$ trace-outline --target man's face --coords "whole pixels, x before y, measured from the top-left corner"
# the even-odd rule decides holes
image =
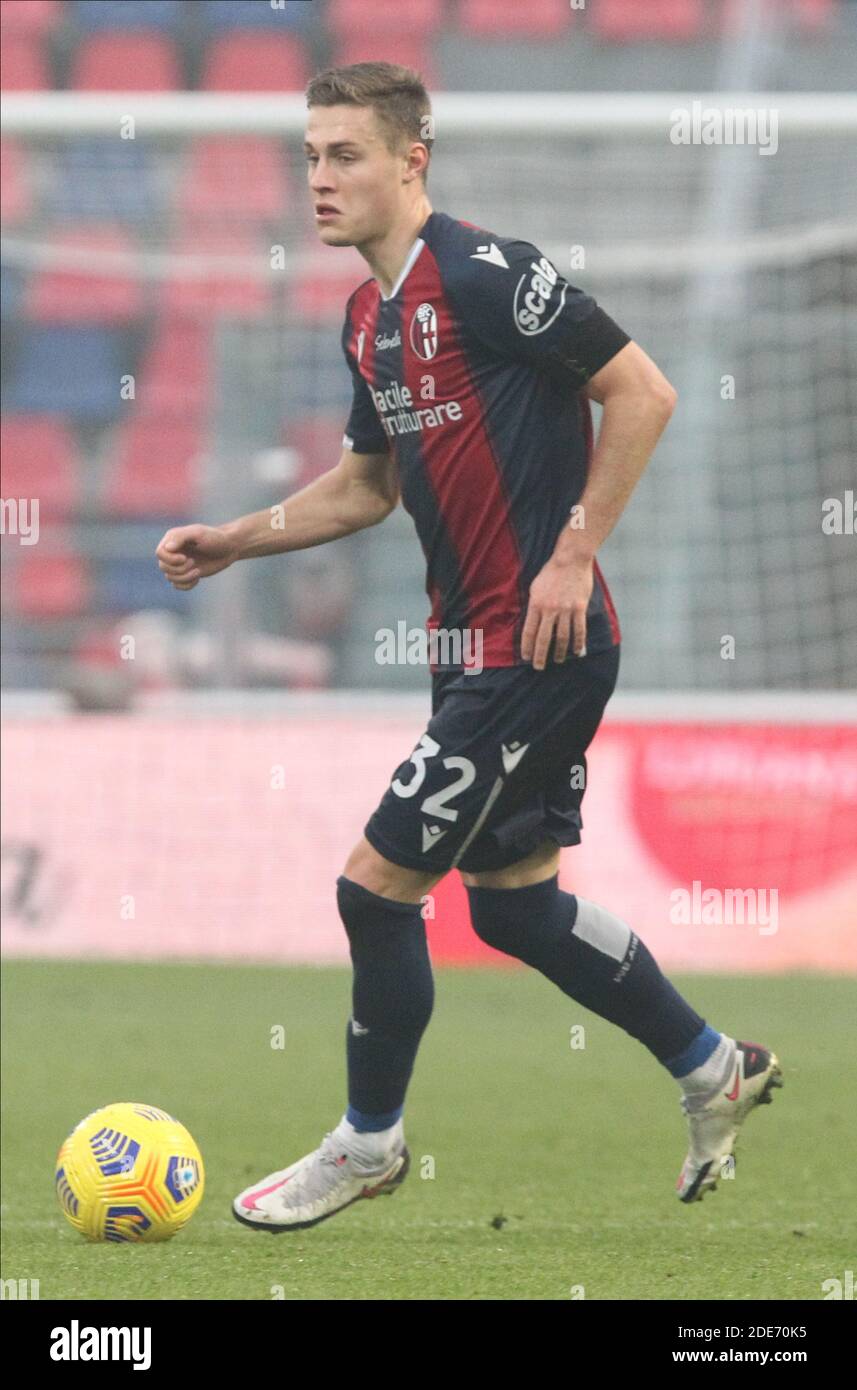
[[[334,246],[359,245],[384,234],[394,221],[401,204],[406,163],[404,154],[393,154],[388,148],[374,109],[344,104],[330,107],[310,108],[305,138],[309,185],[318,235],[325,244]]]

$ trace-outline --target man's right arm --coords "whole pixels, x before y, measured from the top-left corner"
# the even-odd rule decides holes
[[[171,529],[164,535],[156,551],[160,569],[176,589],[190,590],[202,579],[217,573],[236,561],[317,546],[381,522],[398,505],[399,491],[395,460],[391,452],[360,455],[345,447],[338,464],[292,497],[268,509],[213,527],[196,524]]]

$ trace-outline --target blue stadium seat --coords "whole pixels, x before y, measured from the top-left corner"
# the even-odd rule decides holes
[[[33,327],[23,333],[15,365],[6,391],[5,408],[11,412],[65,414],[75,420],[106,421],[117,418],[127,407],[120,397],[120,377],[129,367],[124,331],[97,327]]]
[[[313,3],[309,0],[290,0],[281,8],[273,8],[267,0],[201,0],[199,8],[209,29],[221,31],[225,30],[263,28],[300,30],[310,27],[313,21]]]
[[[5,264],[0,267],[0,315],[4,323],[13,321],[17,315],[24,287],[24,278],[22,272],[16,268]]]
[[[96,604],[99,612],[128,613],[146,609],[166,609],[187,614],[189,595],[173,588],[161,572],[154,557],[154,551],[163,533],[162,525],[151,543],[151,558],[132,558],[122,557],[106,560],[99,564],[96,586]]]
[[[158,29],[164,31],[173,31],[178,28],[183,8],[178,0],[73,0],[70,9],[72,17],[83,29],[88,31]]]
[[[45,209],[55,221],[81,222],[116,221],[134,225],[158,219],[161,212],[158,181],[155,176],[151,153],[140,139],[125,140],[108,137],[86,137],[69,142],[45,191]]]

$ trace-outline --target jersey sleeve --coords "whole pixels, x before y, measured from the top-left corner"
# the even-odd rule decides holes
[[[352,378],[353,398],[343,437],[343,447],[358,453],[373,454],[389,452],[390,443],[382,425],[368,386],[361,374],[354,358],[348,347],[348,320],[342,334],[342,346]]]
[[[557,366],[568,370],[579,389],[632,339],[586,292],[570,284],[535,246],[526,242],[492,243],[486,254],[466,257],[466,274],[456,279],[457,310],[467,331],[500,355],[537,365]]]

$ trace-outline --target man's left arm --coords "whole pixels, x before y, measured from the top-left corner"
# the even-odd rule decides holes
[[[555,634],[554,660],[564,661],[571,643],[575,656],[585,655],[587,610],[593,587],[593,566],[596,552],[617,523],[674,409],[677,393],[646,353],[631,340],[588,380],[583,390],[602,406],[602,420],[584,491],[578,501],[575,524],[563,527],[552,557],[531,584],[528,610],[522,635],[522,656],[538,669],[544,669],[551,640]]]

